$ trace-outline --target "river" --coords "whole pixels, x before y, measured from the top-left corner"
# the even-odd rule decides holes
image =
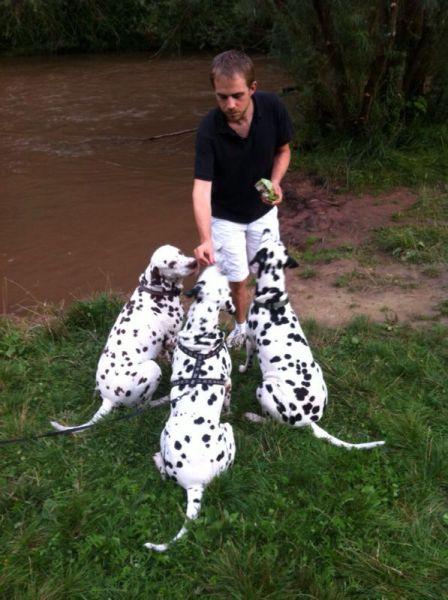
[[[145,268],[154,249],[161,244],[172,243],[190,254],[197,241],[191,206],[195,133],[148,141],[149,137],[197,127],[199,120],[215,104],[208,77],[211,55],[150,60],[146,55],[54,56],[0,59],[0,117],[2,134],[0,140],[0,250],[1,306],[3,313],[30,311],[45,303],[62,306],[100,291],[128,292],[135,287],[138,276]],[[259,56],[254,59],[260,90],[279,91],[290,81],[274,61]]]

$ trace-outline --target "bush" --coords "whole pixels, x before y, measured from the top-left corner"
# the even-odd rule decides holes
[[[443,0],[410,0],[368,3],[357,0],[273,0],[272,5],[275,10],[274,46],[278,54],[288,65],[296,79],[300,95],[298,113],[301,124],[301,139],[314,141],[321,135],[352,132],[353,137],[363,137],[395,138],[408,124],[418,121],[442,122],[448,115],[448,4]]]
[[[226,49],[231,46],[244,47],[255,45],[260,49],[267,49],[268,45],[266,34],[272,23],[269,11],[260,9],[258,2],[251,0],[224,1],[217,4],[209,0],[121,0],[117,2],[106,0],[22,0],[3,3],[3,13],[0,23],[0,51],[14,53],[59,52],[89,52],[113,50],[146,50],[153,49],[175,51],[206,48],[213,49]]]

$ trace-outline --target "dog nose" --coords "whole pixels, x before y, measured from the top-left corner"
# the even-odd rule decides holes
[[[188,264],[188,268],[193,269],[197,268],[198,264],[197,260],[195,259],[193,260]]]

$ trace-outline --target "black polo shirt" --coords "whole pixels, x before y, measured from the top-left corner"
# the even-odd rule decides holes
[[[261,217],[273,208],[261,201],[259,192],[253,187],[260,178],[271,178],[274,159],[277,149],[290,141],[293,133],[291,120],[285,107],[276,94],[258,91],[253,94],[254,112],[248,136],[242,139],[228,124],[224,114],[219,108],[215,108],[204,117],[200,124],[196,140],[195,178],[212,182],[212,216],[240,223],[249,223]]]

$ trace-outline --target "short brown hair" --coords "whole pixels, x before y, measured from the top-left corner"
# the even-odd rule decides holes
[[[250,87],[255,80],[254,67],[252,60],[242,51],[234,50],[228,50],[216,56],[215,57],[212,62],[210,74],[210,78],[213,88],[216,76],[224,76],[230,78],[234,77],[236,75],[241,75],[244,77],[248,87]]]

